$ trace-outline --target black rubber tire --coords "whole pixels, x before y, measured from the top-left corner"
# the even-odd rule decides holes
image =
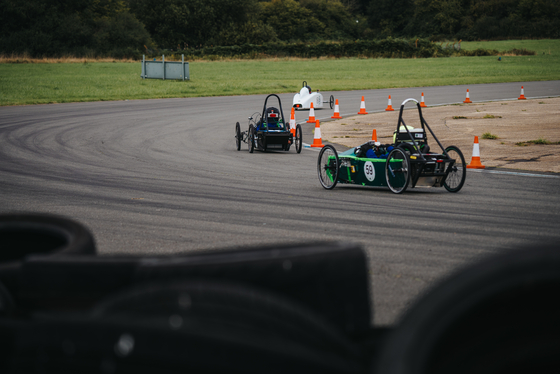
[[[2,282],[0,282],[0,317],[4,316],[8,316],[15,310],[15,306],[12,294],[8,291],[8,289],[4,286]],[[1,369],[1,364],[0,367]]]
[[[302,135],[302,128],[300,124],[299,123],[296,127],[295,136],[295,142],[296,152],[299,154],[301,152],[302,148],[302,142],[303,144]]]
[[[238,121],[235,126],[235,133],[236,147],[237,151],[240,151],[241,147],[241,136],[240,125]]]
[[[319,315],[285,297],[257,287],[239,283],[210,280],[190,280],[192,281],[150,283],[127,289],[109,297],[94,308],[92,312],[92,319],[109,319],[116,317],[145,319],[147,321],[163,317],[164,327],[172,315],[180,316],[185,323],[183,328],[201,331],[210,330],[225,335],[230,332],[242,339],[246,338],[251,339],[253,335],[264,336],[268,339],[278,339],[295,343],[318,351],[327,350],[348,358],[358,356],[356,347],[335,327],[327,322]]]
[[[249,153],[253,153],[253,152],[255,148],[255,129],[253,125],[249,125],[249,126],[247,138],[248,149]]]
[[[239,284],[205,281],[194,281],[186,283],[148,284],[141,288],[129,289],[100,305],[92,315],[62,315],[37,316],[14,329],[8,352],[0,354],[13,373],[113,373],[160,373],[164,374],[189,373],[277,374],[292,373],[358,374],[367,372],[367,362],[361,349],[318,315],[289,300],[259,289]]]
[[[333,95],[331,95],[329,101],[330,109],[333,109],[334,108],[335,100]]]
[[[333,189],[336,185],[338,181],[340,162],[336,149],[331,145],[325,145],[321,150],[318,157],[317,169],[318,173],[319,180],[322,186],[326,189]],[[332,164],[334,159],[334,165]]]
[[[78,311],[91,307],[109,295],[133,285],[157,282],[200,279],[209,279],[227,282],[250,284],[293,300],[320,315],[349,335],[363,335],[370,329],[371,313],[369,298],[367,261],[361,248],[353,244],[332,242],[316,242],[306,245],[260,246],[174,256],[151,257],[125,256],[36,256],[26,259],[19,274],[21,285],[17,294],[13,294],[18,306],[29,311]]]
[[[385,174],[388,187],[394,193],[399,194],[405,192],[410,181],[411,170],[410,163],[408,156],[404,150],[400,148],[395,148],[388,155],[385,168]],[[392,161],[393,163],[397,160],[401,160],[399,167],[395,169],[391,165]]]
[[[94,238],[89,230],[82,225],[70,219],[58,216],[46,214],[6,214],[0,216],[0,240],[2,247],[0,254],[0,264],[23,260],[27,256],[33,254],[62,254],[66,255],[81,254],[96,254]]]
[[[400,143],[397,147],[401,149],[408,155],[406,156],[410,156],[416,153],[417,154],[413,145],[409,143]],[[411,162],[409,162],[410,166],[409,171],[410,169],[410,178],[415,179],[417,175],[418,171],[418,167]]]
[[[455,163],[451,170],[447,176],[443,186],[450,192],[458,192],[463,187],[466,177],[466,163],[463,155],[459,148],[455,146],[450,146],[446,148],[446,152],[448,156],[454,159]]]
[[[452,373],[456,374],[477,373],[491,374],[514,373],[556,373],[560,365],[560,318],[560,304],[555,296],[560,294],[560,247],[538,243],[529,247],[496,255],[468,266],[441,280],[409,308],[383,346],[378,362],[371,372],[389,374],[435,374]]]
[[[81,224],[67,218],[48,214],[23,213],[21,214],[8,214],[0,215],[0,281],[3,282],[8,291],[14,295],[19,286],[19,275],[22,265],[27,257],[31,255],[51,256],[96,254],[95,240],[88,229]]]
[[[269,290],[293,300],[322,315],[349,335],[362,334],[370,328],[371,313],[369,304],[368,277],[367,261],[363,252],[358,246],[344,243],[321,242],[310,245],[294,245],[259,247],[217,251],[206,254],[195,254],[177,258],[167,258],[156,261],[146,261],[134,271],[135,279],[144,281],[187,279],[210,279],[237,282],[249,284]]]

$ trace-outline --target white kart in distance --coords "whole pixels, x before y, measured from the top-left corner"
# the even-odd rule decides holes
[[[331,95],[328,101],[323,101],[323,96],[317,89],[317,92],[312,92],[311,88],[308,86],[306,81],[303,81],[303,86],[299,93],[295,93],[293,100],[293,107],[296,109],[310,109],[310,104],[313,103],[314,109],[322,108],[324,103],[329,103],[330,109],[333,109],[335,101],[333,95]]]

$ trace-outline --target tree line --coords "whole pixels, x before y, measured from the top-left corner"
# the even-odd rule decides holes
[[[1,0],[0,5],[0,54],[27,54],[31,56],[58,56],[62,55],[91,56],[135,57],[149,50],[178,50],[226,46],[255,45],[286,43],[316,43],[330,41],[376,40],[390,38],[427,38],[433,40],[467,40],[521,38],[560,38],[560,2],[556,0],[24,0]]]

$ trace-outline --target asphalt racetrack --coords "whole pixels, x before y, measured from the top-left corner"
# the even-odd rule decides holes
[[[331,240],[361,243],[366,250],[369,258],[375,324],[392,324],[412,301],[442,276],[472,260],[494,252],[560,241],[560,175],[492,170],[468,171],[465,185],[459,193],[449,193],[444,188],[412,189],[398,196],[388,190],[339,186],[332,190],[323,190],[316,175],[317,150],[305,148],[300,152],[248,152],[244,143],[240,152],[235,149],[234,126],[237,121],[246,131],[248,115],[261,111],[265,95],[250,96],[83,103],[6,107],[0,107],[0,213],[25,211],[52,213],[72,218],[86,225],[94,234],[100,254],[172,254],[197,250],[206,251],[266,244]],[[522,84],[527,97],[560,96],[560,81],[549,81],[463,86],[434,87],[344,92],[332,92],[339,101],[342,116],[358,113],[362,94],[369,112],[385,109],[390,94],[396,110],[404,99],[424,94],[428,105],[463,102],[468,87],[473,102],[517,98]],[[282,94],[284,110],[288,117],[293,94]],[[305,124],[304,142],[310,144],[313,138],[313,126]],[[316,118],[329,118],[333,110],[316,110]],[[307,119],[307,111],[297,112],[297,122]],[[463,149],[466,160],[470,162],[472,149]]]

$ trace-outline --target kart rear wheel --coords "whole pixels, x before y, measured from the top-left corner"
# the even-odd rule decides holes
[[[249,153],[253,153],[255,146],[255,129],[253,125],[252,124],[250,125],[249,126],[247,138],[247,141]]]
[[[338,181],[339,169],[340,163],[338,155],[336,149],[331,145],[325,145],[321,150],[318,159],[317,169],[318,171],[318,175],[321,185],[326,189],[331,189],[335,187]]]
[[[334,108],[335,100],[333,95],[331,95],[329,101],[330,109],[333,109]]]
[[[458,192],[462,187],[465,181],[466,177],[466,165],[464,157],[461,151],[455,146],[450,146],[446,148],[446,152],[449,157],[455,161],[454,165],[452,166],[450,171],[449,171],[444,183],[444,187],[450,192]]]
[[[387,184],[390,190],[394,193],[399,194],[403,192],[407,189],[410,179],[410,162],[407,156],[403,150],[399,148],[394,148],[389,154],[386,163],[385,172]]]
[[[302,146],[302,129],[301,125],[298,124],[296,127],[295,136],[295,140],[296,152],[299,154],[301,152]]]
[[[235,126],[235,131],[236,147],[239,152],[241,148],[241,136],[240,125],[238,121]]]

